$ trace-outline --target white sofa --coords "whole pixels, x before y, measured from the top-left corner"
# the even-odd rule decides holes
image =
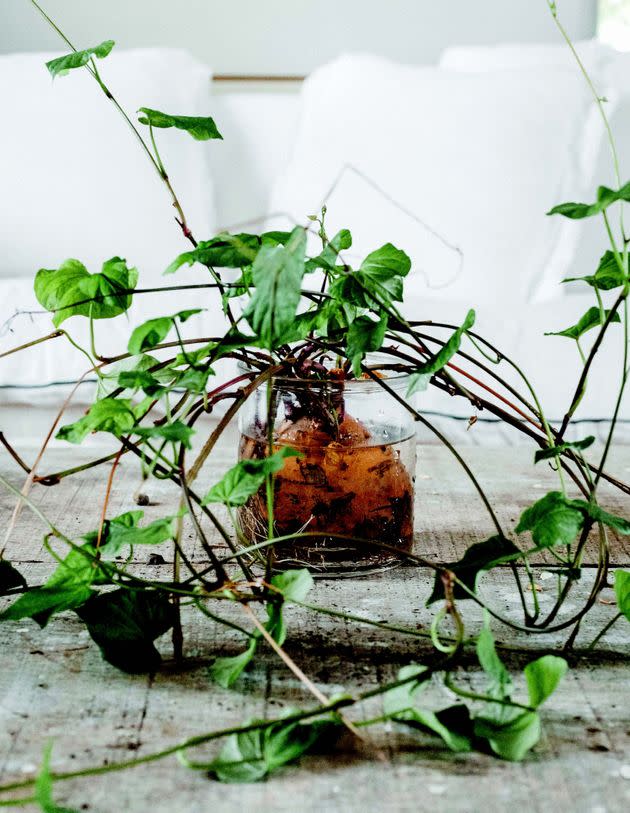
[[[560,47],[504,46],[498,49],[453,49],[442,55],[443,66],[414,69],[364,55],[346,56],[313,73],[299,92],[212,91],[209,70],[179,50],[114,51],[103,67],[104,75],[130,112],[143,105],[178,113],[213,115],[226,140],[199,144],[181,132],[161,131],[158,135],[164,159],[198,238],[206,238],[224,228],[254,229],[305,217],[327,198],[330,227],[348,226],[356,236],[350,260],[390,240],[409,252],[415,264],[407,283],[406,315],[410,318],[460,323],[469,305],[477,309],[477,329],[527,370],[551,419],[562,418],[581,366],[574,342],[542,334],[573,324],[593,302],[589,292],[557,284],[565,276],[592,272],[606,245],[601,225],[546,218],[545,210],[565,198],[592,199],[597,182],[612,182],[607,150],[595,109],[579,76]],[[68,255],[79,258],[93,271],[109,256],[123,255],[140,269],[140,287],[203,281],[203,268],[183,269],[176,277],[162,278],[161,271],[186,245],[172,217],[169,199],[128,131],[88,76],[74,74],[51,82],[43,65],[50,54],[0,56],[0,102],[8,123],[0,136],[0,224],[0,352],[49,333],[52,323],[33,297],[32,282],[38,267],[56,268]],[[6,403],[27,397],[31,403],[60,398],[62,388],[85,372],[85,358],[61,337],[0,360],[0,396]],[[131,328],[147,317],[196,305],[207,309],[184,326],[188,335],[215,335],[224,329],[217,296],[194,291],[138,296],[128,315],[97,324],[97,345],[104,354],[124,350]],[[621,333],[610,334],[577,417],[588,425],[576,427],[577,434],[604,432],[621,370]],[[630,80],[625,79],[626,58],[590,42],[580,52],[609,99],[614,127],[630,134]],[[419,401],[425,411],[440,414],[452,433],[467,442],[517,442],[520,434],[481,417],[474,432],[465,431],[471,405],[431,389]],[[86,343],[86,321],[76,316],[65,327]],[[88,384],[75,397],[88,402],[93,392]],[[517,381],[502,364],[507,380]]]

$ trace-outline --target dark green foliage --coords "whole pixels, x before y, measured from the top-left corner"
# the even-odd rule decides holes
[[[399,722],[411,727],[430,732],[439,736],[452,751],[459,752],[471,750],[469,711],[461,704],[436,712],[420,707],[417,702],[430,675],[424,666],[412,664],[400,669],[397,676],[398,682],[416,677],[415,680],[388,690],[383,696],[383,706],[384,714]]]
[[[536,451],[534,457],[535,464],[543,460],[555,458],[559,455],[568,450],[575,450],[582,451],[590,447],[595,441],[595,436],[589,436],[581,440],[575,441],[563,442],[558,445]]]
[[[630,201],[630,182],[627,183],[618,190],[613,190],[604,186],[600,186],[597,191],[597,199],[593,204],[577,203],[569,202],[560,204],[552,208],[548,213],[549,215],[560,214],[571,219],[581,219],[591,217],[602,213],[612,204],[619,201]]]
[[[583,526],[585,517],[584,512],[574,501],[567,499],[562,493],[553,491],[547,494],[523,512],[515,530],[519,533],[530,531],[537,548],[541,549],[550,547],[571,544]]]
[[[164,317],[160,317],[148,320],[136,328],[131,335],[128,345],[128,351],[132,354],[136,355],[150,349],[163,342],[175,323],[176,320],[183,323],[193,315],[200,313],[202,309],[190,309],[181,311],[171,316]]]
[[[93,596],[76,611],[85,624],[92,638],[99,647],[104,659],[120,670],[130,673],[142,673],[155,671],[161,663],[161,658],[153,642],[172,627],[175,619],[175,611],[164,592],[153,590],[120,589]]]
[[[148,427],[142,427],[138,426],[134,427],[133,432],[143,438],[147,439],[156,438],[165,440],[176,443],[180,443],[187,449],[191,449],[191,438],[195,431],[194,429],[181,421],[177,419],[170,423],[166,423]]]
[[[214,485],[203,499],[203,504],[222,503],[231,507],[241,506],[263,486],[268,475],[276,473],[282,470],[285,458],[289,457],[300,456],[300,452],[288,446],[283,446],[270,456],[259,460],[253,459],[241,461],[230,469],[218,483]]]
[[[80,315],[97,319],[111,318],[125,312],[131,305],[133,289],[137,286],[138,274],[136,268],[128,268],[125,260],[115,257],[103,263],[101,273],[90,274],[82,263],[74,259],[67,260],[57,269],[48,270],[44,269],[39,270],[35,278],[34,289],[38,300],[45,309],[54,313],[53,322],[57,327],[68,318],[74,315]]]
[[[283,615],[283,602],[301,602],[312,588],[314,580],[308,570],[296,570],[278,574],[271,579],[271,586],[276,589],[271,592],[267,606],[268,619],[265,625],[267,631],[279,645],[283,644],[286,637],[286,628]],[[217,658],[211,667],[211,676],[214,681],[224,688],[230,688],[251,661],[256,652],[258,643],[261,637],[260,631],[255,629],[247,647],[241,654],[234,656]]]
[[[625,535],[630,534],[630,521],[605,511],[596,504],[579,499],[569,499],[559,492],[550,492],[523,512],[515,530],[518,534],[529,530],[538,549],[570,544],[575,538],[587,519],[604,524]]]
[[[467,549],[461,560],[444,564],[444,569],[451,571],[472,593],[476,592],[478,578],[480,574],[504,562],[513,561],[521,556],[520,550],[509,540],[500,536],[494,536],[484,541],[474,544]],[[445,597],[445,591],[442,576],[442,571],[437,571],[435,577],[433,590],[427,604],[429,605]],[[453,594],[455,598],[462,599],[470,598],[470,596],[456,581],[453,586]]]
[[[46,66],[53,78],[65,75],[71,70],[86,66],[94,57],[102,59],[109,55],[116,43],[112,40],[106,40],[98,45],[84,50],[76,51],[64,56],[56,58],[46,63]]]
[[[176,529],[176,521],[174,517],[167,517],[156,520],[142,527],[138,523],[144,517],[144,512],[140,510],[123,513],[117,517],[105,520],[101,535],[99,551],[103,558],[113,558],[123,551],[124,547],[138,545],[156,545],[174,538]],[[98,538],[98,531],[94,531],[84,535],[84,539],[95,549]]]
[[[80,444],[90,432],[99,431],[109,432],[119,437],[130,433],[146,409],[143,405],[136,406],[128,399],[108,397],[98,401],[91,406],[87,414],[76,422],[61,427],[56,436],[57,438],[76,444]]]
[[[281,721],[263,728],[230,736],[216,759],[201,767],[221,782],[257,782],[287,764],[295,761],[321,744],[324,739],[328,745],[340,733],[341,725],[331,718],[302,723]]]
[[[410,382],[407,393],[408,397],[419,391],[425,391],[432,375],[441,370],[459,350],[463,335],[475,324],[475,310],[469,310],[463,323],[452,335],[440,350],[425,362],[418,365],[415,371],[410,377]]]
[[[122,371],[118,376],[117,381],[118,385],[125,390],[135,391],[141,388],[145,394],[149,396],[154,397],[161,395],[166,389],[152,374],[145,370]]]
[[[417,702],[431,673],[424,666],[409,665],[399,671],[398,680],[407,682],[386,691],[383,696],[384,713],[399,723],[438,735],[452,751],[468,751],[474,748],[490,750],[505,760],[520,761],[539,740],[541,730],[540,719],[536,710],[554,692],[567,670],[565,659],[550,655],[540,658],[526,666],[524,671],[529,697],[529,705],[512,702],[513,685],[509,674],[497,653],[493,637],[488,627],[484,626],[477,639],[477,656],[488,681],[485,695],[462,691],[461,695],[465,701],[438,711],[421,708]],[[451,681],[448,686],[457,694],[461,693]]]
[[[296,227],[285,245],[263,245],[256,256],[252,268],[252,277],[255,290],[243,314],[254,333],[264,347],[272,349],[285,343],[288,331],[292,328],[301,296],[301,284],[305,269],[306,233],[301,227]]]
[[[20,595],[13,604],[0,614],[0,620],[19,620],[25,618],[32,618],[44,628],[53,614],[79,607],[87,601],[93,593],[92,587],[100,575],[99,569],[93,561],[94,548],[88,544],[79,549],[72,549],[43,586],[34,588]]]
[[[615,571],[614,584],[615,593],[618,609],[630,622],[630,571],[620,569]]]
[[[353,374],[357,377],[361,376],[361,366],[366,353],[380,350],[384,340],[388,322],[388,318],[385,314],[378,321],[366,316],[359,316],[350,323],[347,334],[347,348],[348,356],[352,363]]]
[[[0,560],[0,596],[5,594],[11,590],[17,588],[26,587],[27,583],[25,579],[11,563],[5,560]]]
[[[488,627],[484,627],[478,638],[477,651],[479,661],[488,678],[487,694],[490,699],[474,717],[474,732],[476,737],[486,741],[490,749],[501,758],[511,761],[520,761],[539,741],[541,730],[540,718],[536,710],[554,691],[567,670],[567,662],[562,658],[550,655],[542,657],[524,667],[528,690],[530,710],[511,705],[512,682],[503,664],[497,654],[492,635]]]
[[[150,108],[143,107],[138,110],[140,114],[139,119],[140,123],[162,129],[174,128],[188,132],[195,140],[202,141],[223,138],[214,121],[211,117],[202,117],[174,115],[167,114]]]
[[[611,311],[602,311],[597,307],[594,306],[587,311],[578,321],[575,325],[569,327],[561,331],[551,332],[547,332],[545,335],[561,336],[577,340],[587,332],[596,327],[604,324]],[[616,323],[620,323],[621,319],[618,313],[614,313],[610,322]]]
[[[605,252],[601,259],[595,274],[581,277],[573,277],[567,278],[562,282],[571,282],[582,281],[594,288],[603,291],[611,290],[622,286],[626,280],[625,276],[614,253],[610,250]]]
[[[406,253],[388,243],[366,257],[358,270],[343,273],[330,285],[329,293],[336,299],[363,308],[372,309],[380,314],[384,306],[389,307],[394,302],[402,302],[403,292],[403,278],[408,274],[411,267],[411,261]]]
[[[237,234],[222,234],[207,241],[202,241],[193,250],[180,254],[168,267],[164,273],[169,274],[173,273],[186,264],[192,266],[195,262],[210,267],[225,268],[244,268],[251,265],[262,246],[274,246],[286,244],[291,236],[291,232],[280,232],[274,231],[259,235],[243,233]]]

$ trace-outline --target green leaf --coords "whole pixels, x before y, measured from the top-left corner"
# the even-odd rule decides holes
[[[423,676],[426,671],[426,667],[419,665],[408,665],[399,670],[397,678],[399,681],[409,678],[417,679],[388,690],[383,696],[383,706],[384,714],[391,717],[398,722],[437,734],[451,750],[458,752],[469,751],[471,747],[470,739],[455,728],[446,724],[454,709],[458,709],[458,713],[463,709],[461,705],[437,712],[419,708],[416,704],[416,700],[429,676]]]
[[[415,372],[411,375],[407,395],[409,397],[417,392],[426,390],[431,376],[442,369],[459,350],[464,333],[474,325],[475,319],[475,310],[469,310],[463,323],[452,335],[440,350],[425,362],[417,366]]]
[[[83,67],[94,57],[102,59],[108,56],[116,43],[112,40],[106,40],[98,45],[81,51],[75,51],[67,55],[56,58],[46,63],[46,66],[53,78],[60,76],[66,75],[70,70]]]
[[[524,671],[529,693],[530,705],[536,708],[543,704],[555,690],[566,673],[568,666],[567,662],[563,658],[552,655],[546,655],[530,663],[525,667]]]
[[[185,355],[181,352],[175,357],[172,367],[177,367],[186,364],[197,365],[208,358],[213,351],[220,353],[224,347],[223,343],[220,347],[217,342],[210,342],[194,350],[187,348]],[[228,351],[235,348],[229,348]]]
[[[496,703],[489,701],[485,706],[485,710],[474,718],[474,735],[486,739],[492,751],[504,759],[518,761],[538,742],[540,735],[540,719],[535,711],[524,711],[517,707]],[[495,643],[486,618],[486,622],[477,639],[477,653],[480,664],[488,678],[488,695],[502,701],[511,701],[512,682],[510,676],[496,651]],[[542,693],[551,687],[552,680],[551,675],[555,670],[552,664],[548,669],[533,666],[534,681],[542,699]],[[543,680],[542,672],[547,674]]]
[[[181,371],[175,369],[182,363],[196,364],[197,360],[207,354],[206,349],[198,355],[195,351],[186,354],[186,358],[177,358],[174,363],[149,372],[147,368],[158,366],[158,362],[150,356],[140,356],[140,359],[146,360],[146,364],[138,364],[137,368],[121,371],[114,377],[118,386],[130,394],[140,389],[148,396],[155,398],[160,396],[172,389],[184,389],[190,392],[201,394],[206,391],[208,378],[216,373],[211,367],[206,366],[202,369],[194,367],[189,367]],[[115,389],[108,387],[110,394]]]
[[[328,739],[340,730],[340,725],[333,720],[317,720],[312,722],[304,723],[279,722],[265,728],[232,735],[227,739],[217,759],[205,766],[219,781],[232,783],[258,781],[288,763],[293,762],[312,749],[325,738]],[[264,721],[253,720],[252,723]]]
[[[618,516],[612,514],[604,510],[597,505],[580,500],[574,500],[574,504],[582,507],[594,521],[602,523],[612,528],[623,535],[630,535],[630,521]]]
[[[213,681],[223,688],[230,688],[236,681],[252,659],[257,649],[258,637],[251,637],[246,650],[236,656],[222,657],[217,657],[210,668],[210,676]]]
[[[328,719],[302,723],[280,723],[263,731],[263,756],[269,774],[286,764],[297,760],[304,754],[310,751],[323,739],[329,740],[331,736],[337,734],[341,729],[341,725],[335,721]]]
[[[139,415],[135,414],[138,410],[129,399],[107,397],[93,404],[86,415],[74,423],[62,426],[55,437],[76,444],[81,443],[90,432],[99,431],[112,432],[117,438],[129,433],[137,423]]]
[[[297,226],[286,245],[263,245],[256,256],[252,268],[252,277],[256,290],[242,314],[266,349],[270,349],[285,343],[286,333],[292,328],[301,296],[301,284],[305,269],[306,234],[303,228]]]
[[[119,554],[125,546],[144,545],[156,545],[174,538],[175,534],[175,517],[167,517],[156,520],[143,527],[138,527],[138,523],[144,517],[144,512],[139,510],[124,513],[111,519],[105,520],[101,536],[100,551],[102,556],[112,558]],[[84,539],[95,547],[98,539],[98,531],[94,531],[84,535]]]
[[[27,587],[27,583],[25,579],[11,563],[5,560],[0,560],[0,596],[4,595],[9,591],[15,588]]]
[[[409,383],[406,395],[409,398],[418,392],[422,392],[426,391],[428,387],[433,374],[434,373],[416,373],[411,374],[409,377]]]
[[[553,547],[557,545],[568,545],[573,541],[583,526],[585,517],[584,512],[577,501],[568,500],[562,493],[553,491],[547,494],[524,511],[515,529],[518,534],[529,530],[538,549]]]
[[[617,191],[604,186],[598,187],[596,203],[590,204],[569,202],[560,204],[552,208],[547,214],[549,215],[560,214],[571,219],[581,219],[594,216],[601,213],[606,210],[609,206],[618,201],[630,201],[630,183],[627,183]]]
[[[143,114],[138,117],[140,123],[154,127],[167,129],[174,128],[188,132],[195,140],[202,141],[223,138],[211,117],[203,117],[171,115],[149,108],[143,107],[137,112]]]
[[[300,452],[288,446],[282,446],[270,456],[259,460],[242,460],[228,471],[218,483],[214,485],[203,499],[201,504],[222,503],[230,507],[236,507],[241,506],[262,487],[268,475],[272,475],[283,468],[285,458],[290,457],[301,456]]]
[[[367,256],[358,270],[342,274],[330,287],[329,292],[336,299],[360,307],[370,308],[380,314],[383,306],[388,307],[395,301],[403,301],[403,279],[409,272],[412,263],[407,255],[389,242]]]
[[[339,253],[344,250],[349,249],[352,245],[352,237],[350,231],[346,229],[342,229],[332,238],[323,250],[318,256],[309,259],[306,263],[306,272],[312,272],[319,268],[329,271],[336,271],[336,265]]]
[[[273,576],[271,580],[271,585],[277,589],[282,595],[285,602],[290,601],[303,602],[307,595],[314,586],[314,581],[312,576],[308,569],[300,569],[298,570],[290,570]]]
[[[562,282],[567,282],[584,281],[592,287],[604,291],[612,290],[625,284],[626,279],[624,273],[620,268],[614,253],[607,250],[600,260],[599,265],[594,275],[589,275],[581,277],[569,278],[564,279]]]
[[[246,266],[241,269],[241,274],[239,278],[232,283],[222,292],[222,306],[225,313],[229,304],[229,300],[235,298],[243,296],[250,293],[251,289],[254,287],[253,282],[251,266]]]
[[[271,580],[271,584],[279,593],[274,593],[267,605],[268,622],[264,626],[271,636],[282,646],[286,638],[286,627],[283,616],[283,606],[285,602],[298,601],[303,601],[314,584],[312,576],[308,570],[305,569],[276,574]],[[238,678],[251,661],[256,651],[261,635],[259,631],[255,630],[245,650],[236,656],[220,657],[215,660],[210,670],[211,678],[223,688],[230,688]]]
[[[44,628],[53,614],[79,607],[87,601],[93,593],[91,586],[100,574],[99,568],[95,567],[92,559],[93,549],[90,544],[82,547],[88,555],[84,555],[80,549],[72,549],[43,586],[34,588],[24,593],[0,615],[0,620],[19,620],[29,617],[33,619]]]
[[[263,749],[262,734],[256,730],[232,735],[227,739],[216,760],[208,764],[207,769],[212,772],[219,781],[235,783],[260,781],[266,774],[267,770],[263,755]]]
[[[123,371],[118,375],[117,380],[118,386],[126,390],[134,391],[141,389],[147,396],[159,396],[167,389],[150,373],[145,370],[139,369],[135,370]]]
[[[614,586],[617,605],[620,612],[630,621],[630,571],[622,570],[616,570],[614,578]]]
[[[479,662],[488,679],[488,692],[490,696],[502,699],[508,698],[512,689],[512,682],[508,672],[497,653],[493,636],[488,626],[484,625],[477,638],[476,651]]]
[[[184,371],[177,379],[175,383],[176,388],[181,388],[193,393],[200,394],[206,392],[208,379],[211,375],[215,375],[214,370],[209,366],[204,369],[196,369],[190,368]]]
[[[267,630],[277,643],[281,645],[285,642],[287,633],[284,617],[284,605],[288,602],[294,601],[299,603],[304,600],[314,584],[312,577],[307,569],[297,570],[274,576],[271,580],[271,585],[281,592],[279,597],[277,593],[272,593],[266,607],[268,616],[268,620],[265,626]]]
[[[546,332],[545,335],[562,336],[577,340],[588,331],[603,324],[610,314],[610,310],[604,310],[602,314],[599,308],[594,306],[587,311],[579,320],[576,324],[561,331],[551,332]],[[618,313],[615,313],[611,321],[613,323],[619,323],[621,319]]]
[[[509,540],[497,535],[469,547],[460,561],[445,563],[444,568],[451,571],[456,577],[472,591],[476,592],[479,574],[491,569],[501,563],[513,560],[521,555],[520,550]],[[437,572],[435,576],[433,591],[427,602],[428,605],[445,598],[444,585],[442,579],[441,572]],[[471,597],[459,584],[455,583],[453,587],[453,594],[455,598],[463,599]]]
[[[462,703],[439,712],[434,712],[427,709],[415,708],[406,713],[403,719],[393,718],[412,727],[431,732],[439,736],[452,752],[469,752],[472,747],[471,738],[453,729],[443,722],[446,713],[452,714],[456,710],[459,717],[465,708]]]
[[[156,590],[133,590],[125,588],[91,597],[77,612],[86,625],[90,635],[100,649],[104,659],[120,670],[130,673],[154,672],[161,664],[161,658],[153,642],[172,627],[175,619],[175,611],[165,594]]]
[[[100,400],[111,395],[122,386],[120,379],[121,373],[129,373],[127,381],[128,387],[128,392],[118,393],[121,397],[130,397],[139,386],[134,386],[133,375],[137,372],[139,377],[146,372],[149,376],[153,376],[148,370],[159,365],[158,360],[150,355],[142,355],[128,357],[110,365],[103,369],[97,384],[96,400]],[[156,371],[155,377],[162,375],[161,371]]]
[[[183,323],[193,315],[200,313],[204,309],[190,309],[180,311],[170,316],[154,318],[146,321],[134,329],[128,344],[128,351],[135,355],[139,354],[154,347],[162,342],[166,337],[177,320]]]
[[[554,545],[569,544],[583,527],[586,516],[595,522],[602,523],[624,535],[630,535],[630,521],[606,511],[596,504],[579,499],[569,500],[559,492],[550,492],[523,513],[516,528],[517,533],[530,530],[538,548],[550,547]]]
[[[192,449],[191,438],[195,430],[177,418],[171,423],[148,427],[135,426],[132,431],[144,439],[149,438],[158,438],[172,442],[183,444],[186,449]]]
[[[271,231],[260,235],[241,233],[232,235],[225,233],[217,236],[207,241],[201,241],[193,250],[180,254],[168,267],[164,273],[169,274],[173,273],[185,264],[190,265],[197,263],[210,267],[216,267],[243,268],[252,264],[258,252],[263,245],[273,246],[286,244],[291,236],[290,232]]]
[[[347,334],[347,346],[348,356],[352,363],[352,367],[355,377],[359,378],[362,372],[361,365],[366,353],[379,350],[383,343],[387,328],[388,318],[385,313],[378,322],[365,315],[358,317],[351,322]]]
[[[367,256],[362,263],[359,270],[376,282],[386,286],[392,280],[401,277],[405,277],[411,269],[411,260],[407,254],[389,242]]]
[[[565,451],[572,449],[576,449],[582,451],[590,447],[595,441],[595,436],[588,436],[582,440],[567,442],[563,442],[555,446],[539,450],[535,452],[534,461],[536,463],[542,460],[554,458],[556,457]]]
[[[53,797],[53,778],[50,769],[50,763],[53,745],[52,741],[45,746],[41,768],[35,780],[34,791],[34,798],[43,813],[77,813],[76,810],[60,806],[55,803]]]
[[[287,333],[286,339],[288,343],[301,340],[307,337],[310,332],[314,331],[318,336],[322,336],[332,340],[347,341],[347,328],[358,318],[361,309],[343,300],[329,298],[313,309],[299,314],[294,321],[292,329]]]
[[[521,761],[530,749],[536,745],[540,737],[541,729],[540,718],[536,712],[512,709],[508,719],[502,720],[482,715],[476,717],[474,721],[474,732],[476,736],[487,740],[492,751],[502,758],[511,761]]]
[[[36,275],[34,285],[35,294],[42,307],[49,311],[54,312],[53,323],[57,327],[68,318],[74,315],[90,316],[94,319],[111,318],[124,312],[131,306],[132,294],[138,280],[138,271],[134,268],[128,268],[125,260],[115,257],[103,263],[101,273],[90,274],[83,264],[75,259],[66,260],[58,269],[40,269]]]
[[[397,682],[412,678],[416,678],[400,686],[396,686],[384,692],[382,698],[384,715],[389,716],[400,715],[414,708],[417,696],[424,687],[424,683],[429,679],[430,675],[423,675],[428,670],[424,665],[410,664],[399,669],[397,676]]]

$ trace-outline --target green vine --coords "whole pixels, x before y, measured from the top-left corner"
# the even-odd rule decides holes
[[[167,272],[198,263],[210,279],[197,285],[138,288],[138,272],[116,255],[93,274],[77,259],[37,273],[34,290],[41,305],[53,315],[54,332],[2,353],[2,357],[65,335],[88,359],[99,380],[97,398],[83,418],[59,427],[70,399],[64,405],[31,467],[0,432],[0,440],[27,479],[21,490],[2,477],[0,483],[18,499],[7,540],[23,505],[46,526],[44,542],[55,568],[45,584],[31,585],[6,557],[6,539],[0,557],[1,622],[32,618],[44,628],[59,612],[74,611],[109,664],[128,672],[152,672],[162,661],[154,642],[170,630],[176,661],[185,655],[180,606],[191,606],[205,618],[242,636],[243,650],[235,656],[215,658],[211,669],[214,682],[232,688],[263,647],[270,649],[318,701],[310,708],[202,734],[140,757],[71,772],[50,772],[50,743],[37,776],[0,786],[0,807],[36,802],[44,810],[54,810],[53,791],[56,782],[116,772],[176,755],[187,769],[204,771],[219,781],[256,781],[336,737],[344,727],[360,737],[359,729],[388,720],[433,734],[453,751],[483,750],[509,760],[522,760],[538,741],[541,727],[539,708],[557,688],[568,667],[565,658],[550,653],[527,664],[523,676],[528,695],[517,694],[496,647],[489,622],[543,637],[566,629],[565,655],[610,576],[608,530],[630,535],[630,521],[604,510],[597,498],[602,479],[628,494],[630,486],[605,471],[628,378],[628,246],[621,212],[630,198],[630,184],[621,185],[615,144],[602,101],[559,20],[555,2],[548,5],[592,92],[610,141],[618,188],[599,187],[594,203],[561,203],[549,213],[575,219],[600,216],[610,245],[594,274],[581,280],[594,290],[595,306],[559,336],[575,341],[584,365],[559,430],[550,425],[538,396],[522,368],[473,330],[475,315],[471,309],[460,325],[405,321],[398,309],[411,260],[391,243],[377,248],[355,269],[342,258],[353,238],[346,228],[330,238],[325,229],[325,210],[289,232],[222,234],[198,242],[191,232],[158,148],[158,129],[176,128],[199,140],[222,138],[213,119],[141,109],[137,124],[120,106],[97,66],[115,47],[112,40],[78,51],[35,0],[29,0],[72,51],[46,65],[53,77],[84,68],[123,117],[171,197],[180,229],[193,247],[170,263]],[[471,546],[458,562],[429,561],[400,544],[359,534],[327,533],[328,548],[366,550],[435,575],[428,606],[436,605],[429,630],[388,623],[307,600],[315,584],[308,568],[281,570],[278,555],[322,537],[307,527],[284,533],[278,521],[277,503],[282,471],[301,451],[279,442],[276,432],[280,381],[299,381],[311,395],[306,415],[334,434],[344,422],[343,388],[364,377],[430,430],[451,453],[473,485],[491,521],[494,535]],[[409,401],[413,394],[430,386],[487,410],[533,441],[536,463],[547,461],[557,471],[559,490],[545,494],[526,509],[512,529],[504,528],[478,476],[455,446]],[[434,650],[424,663],[404,666],[397,679],[368,691],[327,698],[283,647],[288,631],[283,608],[290,603],[305,611],[429,642]],[[186,311],[150,319],[132,331],[127,353],[109,357],[96,353],[93,322],[126,314],[134,297],[190,288],[220,296],[226,318],[226,331],[217,336],[183,340],[178,326],[198,311]],[[617,399],[599,462],[589,457],[594,438],[564,441],[604,337],[619,325],[624,354]],[[76,541],[52,524],[28,495],[33,483],[53,488],[64,479],[112,461],[98,526]],[[138,457],[143,476],[171,481],[181,493],[177,512],[145,524],[142,510],[109,517],[109,496],[121,456]],[[260,454],[243,458],[203,495],[194,484],[221,436],[248,398],[261,387],[265,389],[265,413],[257,440]],[[53,433],[75,445],[94,432],[108,432],[118,440],[117,452],[43,475],[37,471]],[[522,624],[500,613],[478,590],[485,573],[507,565],[521,598]],[[146,580],[132,573],[134,547],[170,543],[174,556],[172,578]],[[584,550],[593,528],[597,532],[599,555],[593,586],[581,606],[567,617],[558,616],[581,573]],[[542,550],[557,560],[557,600],[545,617],[536,594],[532,562]],[[617,621],[630,618],[630,571],[615,571],[616,609],[588,647],[593,649]],[[228,407],[189,466],[187,456],[200,419],[224,401]],[[422,690],[435,675],[455,697],[454,705],[436,711],[421,703]],[[462,685],[462,666],[473,647],[486,680],[486,689],[474,692]],[[90,320],[90,350],[82,349],[61,323],[73,315]],[[208,560],[200,565],[187,557],[181,538],[186,516]],[[262,527],[248,535],[240,518],[255,499],[264,506]],[[358,723],[348,712],[380,695],[384,714]],[[239,375],[211,389],[209,379],[226,359],[241,362]],[[484,610],[485,624],[475,635],[467,634],[465,606],[470,600]],[[216,757],[202,761],[191,756],[195,748],[217,740],[224,742]],[[316,227],[322,251],[308,256],[306,232]],[[391,374],[409,376],[409,390],[403,397],[388,379]],[[221,602],[241,605],[241,624],[222,614]],[[609,208],[620,206],[620,245],[610,225]],[[501,378],[500,365],[512,367],[525,391]],[[240,271],[240,280],[227,284],[217,268]],[[223,552],[210,544],[208,524],[223,538]],[[319,272],[322,285],[305,286],[306,274]],[[219,520],[213,505],[226,508],[230,523]],[[583,335],[595,330],[591,349],[584,351]],[[603,297],[612,290],[617,296],[607,311]]]

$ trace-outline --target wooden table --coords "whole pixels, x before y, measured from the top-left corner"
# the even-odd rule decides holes
[[[523,764],[511,764],[478,753],[453,755],[436,740],[388,723],[368,730],[364,742],[343,741],[332,755],[307,757],[260,784],[224,785],[182,768],[174,758],[125,772],[56,784],[56,800],[80,810],[190,813],[249,810],[266,811],[484,811],[497,810],[613,812],[630,810],[630,626],[619,622],[602,643],[599,656],[580,658],[543,711],[544,731],[541,742]],[[165,658],[163,670],[152,676],[128,676],[105,664],[74,613],[57,616],[43,632],[31,620],[0,624],[0,782],[33,775],[47,740],[54,739],[53,769],[66,771],[148,753],[198,733],[240,723],[251,717],[274,716],[288,706],[309,707],[312,699],[268,648],[232,690],[221,689],[208,680],[209,665],[217,654],[234,654],[242,648],[238,635],[188,611],[184,617],[186,663],[182,669],[172,665],[168,635],[159,644]],[[428,646],[413,639],[292,608],[287,613],[289,636],[286,647],[325,694],[366,689],[393,678],[401,664],[423,661]],[[416,516],[418,553],[441,561],[457,559],[468,545],[493,533],[491,525],[471,487],[444,448],[423,446],[419,451]],[[318,580],[311,602],[426,630],[432,613],[424,607],[432,579],[429,573],[410,567],[361,578]],[[511,528],[524,507],[555,482],[553,473],[545,466],[532,467],[530,449],[485,450],[471,447],[463,453],[488,491],[501,521]],[[88,471],[53,488],[35,487],[33,500],[70,536],[95,528],[105,485],[105,474]],[[32,583],[41,583],[52,568],[42,546],[42,523],[24,510],[6,552]],[[500,568],[483,578],[483,590],[503,613],[517,617],[517,595],[508,569]],[[124,457],[112,491],[109,516],[131,509],[138,480],[138,464]],[[550,642],[495,628],[499,641],[521,645],[532,653],[508,657],[510,667],[520,668]],[[176,506],[177,492],[167,483],[155,483],[149,493],[154,503],[145,510],[148,520],[166,514]],[[613,614],[612,591],[606,590],[577,642],[587,642]],[[200,479],[205,487],[233,462],[234,441],[227,438]],[[553,591],[545,556],[534,567],[542,606],[551,606]],[[150,549],[136,552],[138,572],[167,579],[170,565],[148,565]],[[627,480],[630,475],[630,449],[615,449],[609,469]],[[629,498],[604,488],[602,497],[610,509],[630,516]],[[614,539],[613,565],[630,566],[629,539]],[[68,460],[68,450],[50,450],[42,470],[51,471]],[[578,594],[587,591],[593,572],[591,551],[583,579],[569,605],[575,610]],[[15,502],[11,496],[0,492],[1,527],[5,527]],[[3,452],[1,472],[19,486],[22,476]],[[379,715],[379,699],[348,713],[355,718]],[[188,555],[197,562],[206,558],[187,528]],[[447,706],[451,700],[436,682],[427,694]],[[467,601],[465,617],[478,627],[479,615]],[[475,686],[478,675],[459,677]],[[73,465],[86,452],[73,452]]]

